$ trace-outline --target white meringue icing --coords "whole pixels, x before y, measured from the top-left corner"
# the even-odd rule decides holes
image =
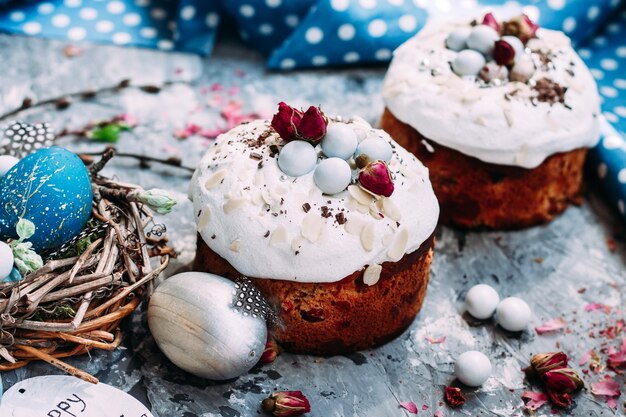
[[[443,21],[439,20],[427,24],[419,33],[397,49],[385,79],[383,93],[386,105],[394,116],[434,142],[490,163],[535,168],[551,155],[597,144],[599,137],[599,124],[600,102],[596,84],[589,70],[572,48],[569,38],[560,32],[542,29],[537,32],[537,38],[530,40],[526,48],[554,53],[554,68],[538,68],[532,79],[537,80],[547,77],[567,88],[564,105],[560,103],[531,102],[530,97],[533,92],[527,84],[512,81],[496,87],[482,88],[472,80],[462,78],[453,73],[449,64],[459,53],[445,48],[445,38],[456,28],[469,25],[467,20]],[[510,100],[504,97],[513,94]]]
[[[202,159],[193,177],[190,188],[199,233],[208,246],[241,273],[246,276],[303,282],[336,282],[367,266],[400,259],[404,254],[414,252],[433,232],[438,221],[439,207],[428,177],[428,170],[412,155],[398,145],[384,131],[375,129],[361,119],[355,118],[348,122],[360,140],[375,136],[390,142],[395,149],[389,167],[395,178],[395,190],[391,197],[377,200],[353,184],[349,189],[333,196],[323,195],[313,180],[313,172],[296,178],[286,176],[279,168],[271,146],[286,144],[270,127],[269,121],[259,120],[241,125],[220,136]],[[348,220],[342,225],[335,216],[340,213]],[[331,214],[326,217],[322,216],[324,209]],[[308,204],[310,208],[306,213],[303,207]]]

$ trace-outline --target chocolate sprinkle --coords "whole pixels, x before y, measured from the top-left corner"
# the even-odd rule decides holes
[[[308,203],[304,203],[302,206],[304,212],[307,213],[310,211],[311,207],[312,206]]]
[[[543,79],[538,80],[534,88],[536,92],[536,99],[541,102],[546,102],[551,104],[558,103],[565,103],[565,95],[567,91],[567,87],[564,87],[550,79],[546,78],[541,78]]]
[[[347,221],[347,220],[343,212],[341,212],[335,215],[336,222],[341,225],[346,223]]]

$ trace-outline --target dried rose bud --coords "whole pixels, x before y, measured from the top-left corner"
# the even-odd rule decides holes
[[[294,416],[301,415],[310,411],[310,405],[308,400],[301,391],[279,391],[273,393],[267,398],[263,400],[262,405],[263,410],[274,415],[279,417],[284,416]]]
[[[289,141],[297,139],[307,141],[316,144],[325,136],[328,120],[318,107],[312,106],[304,113],[290,106],[281,101],[278,112],[273,117],[271,123],[272,128],[285,140]]]
[[[506,66],[499,65],[492,61],[487,63],[479,73],[480,78],[486,82],[492,82],[495,80],[499,80],[502,82],[507,81],[509,76],[509,72]]]
[[[503,40],[499,40],[495,42],[494,51],[494,58],[497,64],[506,66],[514,64],[515,59],[515,50],[513,46],[507,42]]]
[[[465,399],[460,389],[456,387],[446,386],[444,390],[445,396],[445,400],[448,405],[453,408],[461,406],[465,403]]]
[[[273,116],[271,123],[272,128],[285,140],[288,141],[295,139],[298,126],[299,126],[302,119],[303,113],[300,111],[290,106],[283,102],[279,102],[279,111]]]
[[[268,364],[274,362],[280,352],[280,349],[277,343],[273,339],[269,338],[266,343],[266,345],[259,362],[263,364]]]
[[[570,394],[566,393],[558,393],[556,392],[548,391],[548,398],[549,396],[551,402],[555,405],[564,408],[569,407],[571,404],[571,398]]]
[[[540,376],[544,374],[549,371],[557,369],[566,368],[568,364],[569,359],[565,353],[561,352],[552,352],[548,353],[544,353],[536,354],[530,360],[532,369]]]
[[[394,186],[390,170],[385,162],[381,160],[377,160],[369,163],[363,168],[359,174],[359,181],[361,188],[376,196],[390,197],[394,190]]]
[[[585,386],[583,381],[575,370],[570,368],[560,368],[551,370],[542,375],[542,379],[548,392],[565,393],[571,393],[580,390]]]
[[[524,15],[520,15],[507,21],[503,23],[501,31],[501,35],[509,35],[518,37],[525,45],[530,39],[535,37],[539,26],[530,20],[528,16]]]
[[[492,27],[496,32],[500,32],[500,25],[495,17],[492,13],[487,13],[484,17],[482,23],[482,25],[484,25]]]

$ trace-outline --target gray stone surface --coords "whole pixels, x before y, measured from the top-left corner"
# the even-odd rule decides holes
[[[97,376],[102,381],[127,391],[149,406],[156,417],[185,416],[253,416],[259,414],[259,402],[275,389],[303,390],[312,403],[311,416],[347,416],[374,417],[411,415],[399,407],[399,401],[414,401],[424,416],[441,409],[445,416],[523,416],[522,392],[529,389],[520,370],[533,353],[562,349],[572,356],[574,368],[585,352],[606,342],[597,332],[625,314],[615,311],[625,305],[624,236],[616,215],[606,207],[591,183],[583,206],[571,208],[550,225],[517,232],[464,232],[444,227],[438,228],[436,253],[429,290],[422,312],[408,331],[384,347],[347,356],[324,358],[283,354],[272,365],[257,368],[235,380],[217,383],[195,378],[177,369],[159,352],[145,325],[145,311],[139,311],[124,324],[125,336],[122,347],[113,352],[98,352],[68,361]],[[206,105],[216,95],[208,88],[214,83],[241,89],[231,97],[242,101],[248,111],[271,113],[280,99],[295,104],[321,104],[328,113],[361,116],[375,123],[383,108],[380,92],[384,69],[321,70],[286,74],[267,73],[259,56],[230,41],[219,46],[213,57],[204,61],[194,56],[103,46],[85,46],[84,55],[69,59],[62,54],[64,43],[0,35],[0,114],[19,106],[25,95],[39,100],[73,92],[113,85],[126,77],[138,84],[182,81],[155,95],[132,89],[76,103],[60,112],[49,106],[27,110],[19,114],[20,119],[52,121],[57,127],[79,127],[91,121],[127,112],[139,118],[140,126],[131,133],[124,134],[117,146],[119,150],[164,158],[178,155],[186,166],[194,166],[211,140],[195,137],[180,141],[172,133],[190,120],[209,128],[220,122],[219,109]],[[195,235],[191,205],[186,199],[187,171],[156,164],[141,170],[135,160],[118,158],[105,172],[143,185],[171,190],[180,202],[172,214],[166,218],[171,242],[181,255],[167,273],[186,268],[195,253]],[[533,326],[520,335],[510,334],[491,323],[477,323],[460,314],[465,291],[478,282],[493,285],[502,297],[514,295],[524,298],[533,308]],[[468,404],[455,411],[442,404],[442,387],[453,382],[453,358],[468,349],[482,350],[494,363],[493,377],[480,389],[464,389]],[[573,408],[559,415],[592,416],[624,415],[623,399],[616,412],[608,408],[604,400],[586,391],[577,396]],[[45,363],[37,363],[1,375],[6,389],[20,379],[59,372]],[[531,328],[557,316],[567,319],[569,332],[539,335]],[[65,139],[61,144],[77,151],[98,151],[105,145]],[[582,311],[585,305],[597,301],[614,308],[612,314]],[[617,251],[610,251],[605,240],[616,235]],[[425,337],[447,337],[444,343],[430,344]],[[597,381],[601,376],[585,375],[586,384]],[[551,415],[547,405],[537,415]],[[609,345],[617,347],[620,340],[609,340]],[[597,338],[588,337],[593,329]]]

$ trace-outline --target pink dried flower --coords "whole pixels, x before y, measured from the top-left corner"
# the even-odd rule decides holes
[[[557,369],[566,368],[568,363],[569,359],[565,353],[561,352],[551,352],[549,353],[542,353],[533,355],[530,361],[531,365],[530,369],[537,373],[537,375],[541,376],[547,372],[553,370]]]
[[[417,405],[412,401],[408,401],[406,402],[400,402],[399,405],[403,408],[407,410],[409,412],[413,414],[417,414],[418,412]]]
[[[394,190],[394,186],[391,173],[386,163],[380,159],[376,161],[370,162],[363,168],[359,174],[359,184],[363,189],[376,196],[390,197]]]
[[[525,45],[531,38],[535,38],[539,25],[535,24],[527,15],[520,15],[503,23],[501,29],[501,34],[504,35],[517,36]]]
[[[499,40],[495,42],[494,51],[494,59],[498,65],[508,66],[513,64],[515,60],[515,50],[512,45],[507,42],[503,40]]]
[[[304,140],[316,144],[325,136],[328,120],[318,107],[312,106],[304,113],[290,106],[283,102],[281,102],[277,113],[272,118],[271,125],[274,129],[284,140],[289,141],[296,139]]]
[[[447,404],[453,408],[461,406],[465,403],[465,399],[461,392],[460,388],[456,387],[446,386],[444,390],[444,397]]]
[[[260,363],[264,364],[268,364],[274,362],[280,352],[278,344],[271,338],[267,340],[265,348],[263,353],[260,359]]]
[[[562,368],[558,369],[554,369],[547,372],[541,377],[549,394],[551,393],[572,393],[584,388],[584,383],[583,381],[575,370],[570,368]]]
[[[530,411],[536,410],[542,406],[548,401],[548,397],[546,394],[539,392],[533,392],[527,391],[522,393],[522,398],[525,404],[526,409]]]
[[[267,398],[263,400],[262,405],[263,410],[278,417],[296,416],[304,414],[310,411],[310,405],[308,400],[304,394],[300,391],[278,391],[273,393]]]
[[[500,25],[497,20],[493,14],[494,13],[487,13],[484,17],[482,23],[482,25],[484,25],[492,27],[496,32],[500,32]]]

